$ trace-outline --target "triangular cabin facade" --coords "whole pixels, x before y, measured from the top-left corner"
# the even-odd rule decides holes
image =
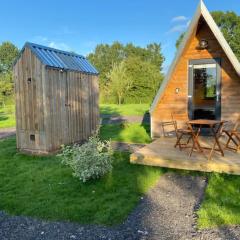
[[[85,140],[96,130],[99,123],[99,108],[98,97],[99,93],[98,82],[98,71],[88,62],[86,58],[80,55],[51,48],[31,43],[26,43],[22,50],[13,67],[15,84],[16,108],[16,130],[17,148],[21,151],[36,154],[47,154],[58,150],[62,144],[68,144]]]
[[[150,109],[151,119],[151,134],[154,139],[162,135],[161,121],[162,122],[171,120],[171,113],[176,112],[181,113],[191,119],[220,119],[233,121],[237,118],[240,111],[240,66],[239,62],[234,54],[202,1],[201,1],[194,16],[187,32],[179,48],[175,58],[156,96]],[[181,123],[188,119],[177,119]]]

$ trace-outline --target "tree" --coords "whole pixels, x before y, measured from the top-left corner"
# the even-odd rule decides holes
[[[164,59],[163,55],[161,53],[161,45],[156,43],[152,43],[147,45],[146,48],[135,46],[131,43],[128,43],[124,48],[126,58],[133,57],[137,57],[141,59],[143,61],[149,62],[159,68],[160,72],[162,70],[162,66]]]
[[[177,40],[175,45],[176,45],[177,50],[178,49],[184,37],[185,33],[181,33],[181,34]]]
[[[129,57],[129,58],[125,60],[126,71],[127,75],[131,80],[131,88],[129,88],[129,90],[126,94],[126,98],[133,99],[131,100],[135,102],[133,103],[151,102],[157,91],[163,79],[163,75],[156,66],[147,61],[143,61],[138,57]]]
[[[239,42],[240,36],[240,16],[238,16],[235,12],[231,11],[224,12],[220,11],[215,11],[211,13],[215,21],[221,30],[227,42],[228,42],[236,56],[240,61],[240,46]]]
[[[128,91],[131,87],[132,83],[131,79],[127,76],[126,71],[126,65],[124,61],[120,62],[122,63],[116,64],[118,63],[113,64],[113,67],[111,71],[109,72],[108,77],[110,81],[109,80],[108,86],[109,84],[111,94],[117,98],[117,100],[118,104],[122,104],[126,95]]]
[[[19,52],[18,48],[10,42],[3,42],[0,46],[0,101],[1,105],[5,105],[5,101],[7,97],[9,97],[13,96],[13,89],[14,87],[12,69],[12,65]]]
[[[4,106],[5,106],[5,99],[10,96],[13,95],[13,85],[14,87],[12,73],[10,72],[6,72],[8,73],[1,73],[0,76],[0,104]]]
[[[18,56],[19,52],[18,48],[13,44],[11,42],[5,41],[7,42],[3,42],[0,46],[0,73],[3,73],[11,71],[12,66],[13,62],[16,58]]]
[[[215,11],[211,13],[216,23],[222,32],[226,40],[239,60],[240,60],[240,46],[239,42],[240,36],[240,17],[236,13],[227,11],[228,12],[217,11]],[[183,32],[179,37],[176,43],[176,47],[178,48],[183,38],[184,34]]]
[[[105,102],[109,101],[108,97],[111,89],[108,83],[109,81],[109,73],[112,69],[115,64],[118,64],[130,58],[138,58],[142,62],[146,62],[154,66],[158,69],[158,73],[162,70],[162,66],[164,58],[161,52],[161,45],[156,43],[152,43],[144,47],[140,47],[136,46],[131,43],[125,45],[115,41],[112,45],[106,44],[100,44],[96,47],[94,52],[88,55],[88,59],[96,66],[100,73],[99,78],[101,94],[101,99],[104,99]],[[146,85],[148,80],[147,78],[145,83]]]
[[[106,87],[108,79],[107,75],[111,70],[113,65],[119,63],[125,58],[124,53],[123,46],[120,42],[115,42],[111,45],[107,44],[100,44],[96,46],[94,53],[89,54],[87,57],[93,65],[97,68],[100,73],[99,77],[100,85],[101,90],[105,90],[104,88]]]

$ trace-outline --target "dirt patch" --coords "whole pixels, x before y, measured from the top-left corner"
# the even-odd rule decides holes
[[[0,129],[0,139],[15,135],[16,133],[16,129],[14,128],[3,128],[5,129]]]

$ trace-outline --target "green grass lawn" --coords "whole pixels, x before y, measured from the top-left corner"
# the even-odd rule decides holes
[[[15,122],[15,109],[13,105],[9,105],[11,106],[7,106],[3,108],[0,108],[0,128],[3,128],[14,127],[16,123]]]
[[[100,106],[100,110],[101,114],[110,114],[126,116],[132,115],[133,116],[139,116],[143,115],[147,112],[148,112],[150,105],[148,104],[125,104],[118,106],[120,105],[114,104],[101,104]],[[15,122],[15,108],[14,104],[9,106],[4,107],[6,108],[0,108],[0,128],[14,127],[16,123]]]
[[[199,218],[198,220],[198,224],[199,228],[214,227],[222,225],[240,224],[240,176],[229,175],[225,174],[209,174],[209,183],[206,191],[204,200],[198,213]]]
[[[150,131],[150,127],[148,124],[130,123],[132,124],[127,124],[126,128],[121,126],[123,125],[119,124],[102,125],[100,132],[100,135],[102,139],[107,140],[111,139],[113,141],[117,141],[131,143],[149,143],[151,142]]]
[[[143,166],[131,165],[129,162],[129,153],[115,153],[114,168],[112,172],[100,180],[94,181],[84,184],[72,177],[71,171],[68,167],[61,165],[56,157],[34,157],[16,153],[14,137],[0,141],[0,209],[16,215],[23,215],[37,217],[52,220],[66,220],[83,223],[90,223],[111,225],[119,223],[126,218],[129,213],[136,205],[140,197],[151,187],[155,184],[161,174],[167,170]],[[199,228],[214,227],[224,225],[240,224],[240,176],[221,174],[208,174],[209,178],[209,183],[207,187],[205,196],[200,209],[197,213],[199,217],[198,222]],[[125,126],[125,127],[120,124],[114,125],[103,125],[100,132],[101,138],[124,142],[135,143],[147,143],[151,142],[149,131],[149,125],[145,124],[132,123]],[[13,107],[8,107],[6,110],[0,109],[0,128],[15,126]],[[126,115],[126,112],[131,113],[129,109],[122,110],[126,107],[131,105],[125,105],[121,110],[121,114]],[[107,111],[113,113],[115,110]],[[136,115],[136,108],[135,113],[130,115]],[[145,111],[142,107],[142,113]]]
[[[110,114],[126,116],[131,116],[129,115],[136,116],[140,116],[145,114],[149,110],[150,106],[149,104],[124,104],[120,105],[114,104],[100,104],[100,110],[101,114]]]
[[[114,167],[112,172],[101,179],[83,184],[77,179],[72,177],[71,170],[67,167],[60,164],[60,160],[54,156],[48,157],[39,157],[27,156],[16,152],[15,147],[15,138],[12,137],[5,140],[0,140],[0,205],[0,209],[6,211],[11,214],[29,216],[51,220],[67,220],[82,223],[103,224],[110,225],[122,222],[137,204],[140,198],[150,187],[154,186],[164,170],[157,168],[129,164],[129,153],[115,153],[114,158]]]

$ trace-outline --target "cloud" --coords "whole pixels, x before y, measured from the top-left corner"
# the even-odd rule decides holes
[[[170,30],[166,32],[166,34],[175,33],[175,32],[180,33],[186,31],[186,30],[190,24],[191,21],[190,21],[188,17],[182,15],[174,17],[171,19],[171,23],[175,23],[171,25],[173,25],[170,29]]]
[[[186,21],[189,19],[185,16],[177,16],[173,18],[172,18],[171,22],[178,22],[182,21]]]
[[[171,28],[167,33],[168,34],[178,32],[182,32],[186,30],[188,26],[186,25],[188,24],[178,24],[180,25],[176,25]]]
[[[60,42],[51,41],[48,43],[48,47],[54,48],[66,51],[72,51],[71,47],[69,47],[66,43]]]
[[[182,23],[178,23],[171,27],[169,31],[167,32],[165,33],[167,34],[174,33],[178,32],[176,33],[180,33],[186,31],[186,30],[189,26],[191,22],[191,20],[187,20],[189,19],[183,16],[179,16],[174,18],[173,17],[172,22],[182,21]]]
[[[62,50],[67,51],[73,51],[72,48],[65,43],[61,41],[56,41],[52,40],[47,37],[39,35],[40,36],[37,36],[33,37],[32,41],[35,43],[41,44],[46,46]]]

